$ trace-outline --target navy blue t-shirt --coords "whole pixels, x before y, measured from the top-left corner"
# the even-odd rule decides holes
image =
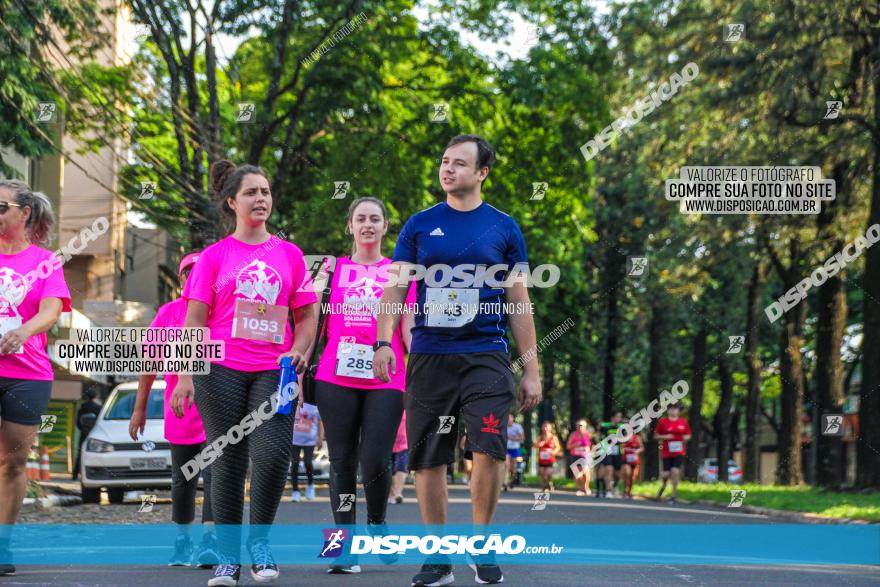
[[[457,354],[493,351],[510,352],[506,335],[507,318],[503,311],[504,291],[499,285],[518,264],[518,271],[527,267],[527,250],[521,230],[512,217],[483,202],[479,207],[467,212],[457,211],[444,202],[416,214],[408,220],[399,236],[392,260],[425,266],[428,270],[427,275],[417,281],[417,300],[419,311],[415,316],[411,352],[429,354]],[[473,302],[478,294],[479,310],[471,321],[458,326],[436,326],[444,318],[427,316],[422,310],[428,301],[460,299]],[[497,268],[486,278],[486,269],[494,265],[506,265],[508,271]],[[473,270],[463,269],[462,265],[478,266]],[[447,270],[439,265],[450,266]],[[428,325],[430,319],[435,325]]]

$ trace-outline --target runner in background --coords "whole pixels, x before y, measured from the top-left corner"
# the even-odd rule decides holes
[[[204,448],[205,434],[200,414],[195,407],[187,410],[182,418],[178,418],[171,409],[171,395],[177,383],[178,377],[176,373],[165,373],[164,410],[164,437],[170,444],[172,467],[172,522],[177,525],[178,534],[169,566],[185,566],[198,565],[204,568],[209,568],[218,563],[217,544],[213,529],[213,516],[211,504],[211,466],[200,472],[204,481],[202,523],[207,526],[197,551],[191,539],[191,525],[194,520],[199,474],[187,481],[180,468],[193,458]],[[156,377],[155,373],[141,374],[129,428],[130,437],[135,441],[144,433],[149,395]],[[165,304],[159,308],[150,326],[154,328],[181,328],[185,322],[187,303],[182,297]],[[180,261],[178,277],[180,288],[184,287],[191,270],[199,258],[199,253],[190,253]]]
[[[223,159],[211,165],[211,186],[224,215],[235,220],[235,232],[204,250],[186,283],[182,297],[187,300],[186,327],[209,327],[210,340],[226,342],[224,360],[212,361],[209,375],[180,375],[171,399],[172,409],[179,418],[192,408],[194,395],[209,443],[229,439],[230,430],[243,430],[242,419],[276,400],[281,358],[291,357],[294,368],[301,372],[316,329],[315,294],[300,248],[269,233],[265,224],[273,209],[268,177],[261,168],[250,165],[237,166]],[[265,419],[238,443],[228,443],[213,463],[211,496],[221,557],[209,586],[236,586],[240,577],[240,554],[245,481],[250,460],[252,467],[250,490],[250,535],[246,543],[252,563],[251,574],[256,582],[272,582],[280,574],[269,547],[268,536],[285,486],[289,466],[294,410]],[[291,329],[289,316],[292,310],[295,329]]]
[[[517,460],[520,455],[521,444],[524,439],[524,431],[522,426],[515,421],[515,415],[511,412],[508,416],[507,433],[506,479],[506,481],[502,486],[503,491],[507,491],[512,488],[516,475]]]
[[[552,483],[553,469],[557,457],[563,455],[562,444],[553,429],[553,423],[546,421],[542,423],[540,436],[536,444],[538,455],[538,465],[539,475],[542,481],[542,491],[554,491],[553,481]]]
[[[380,200],[368,196],[354,200],[349,208],[346,231],[353,236],[352,256],[337,259],[330,290],[329,311],[326,316],[326,344],[320,358],[315,378],[315,397],[324,423],[330,461],[330,501],[336,525],[356,524],[356,489],[359,464],[366,499],[368,528],[370,532],[383,533],[391,481],[391,455],[402,416],[406,381],[404,369],[399,369],[389,381],[381,381],[374,376],[372,364],[376,334],[376,318],[384,308],[378,307],[392,260],[382,256],[382,241],[388,230],[388,212]],[[413,314],[409,311],[387,344],[402,367],[410,343]],[[328,568],[330,574],[358,573],[361,569],[355,557],[346,552]],[[404,303],[411,305],[416,302],[414,286]],[[339,508],[345,495],[352,501],[351,507]]]
[[[686,454],[686,444],[690,440],[692,432],[687,420],[679,417],[679,406],[675,404],[670,404],[667,410],[668,416],[660,419],[655,429],[654,438],[662,441],[661,453],[663,468],[661,475],[661,486],[657,495],[657,500],[660,500],[664,492],[668,481],[671,476],[672,484],[672,493],[669,499],[669,503],[675,503],[682,464]]]
[[[640,462],[640,456],[644,449],[641,436],[637,434],[633,434],[626,443],[623,444],[623,456],[622,475],[624,483],[624,497],[632,499],[632,487],[636,478],[637,472]]]
[[[518,397],[506,334],[508,322],[519,352],[528,357],[537,352],[535,329],[527,287],[522,278],[529,271],[525,241],[515,219],[482,201],[481,188],[495,161],[495,151],[483,137],[462,134],[449,140],[440,161],[439,178],[446,200],[409,218],[399,236],[394,255],[396,273],[402,278],[396,287],[386,288],[381,301],[391,307],[388,314],[381,314],[377,329],[377,345],[387,345],[401,315],[394,308],[404,300],[409,282],[417,282],[419,308],[429,310],[416,316],[411,357],[408,364],[406,402],[410,465],[416,473],[416,491],[424,524],[441,525],[447,522],[448,494],[447,467],[455,462],[456,433],[438,434],[438,418],[456,417],[456,424],[465,423],[468,433],[466,446],[474,455],[474,468],[471,483],[472,519],[476,532],[489,532],[499,499],[506,455],[506,420]],[[412,581],[413,585],[446,585],[454,581],[451,560],[447,555],[430,555]],[[461,266],[506,267],[506,272],[477,286],[476,280],[454,278],[445,288],[431,278],[439,269],[452,268],[455,275]],[[521,409],[530,410],[542,399],[538,360],[524,362],[518,389]],[[477,583],[502,583],[503,574],[491,554],[470,557]],[[404,366],[386,349],[378,349],[374,358],[374,373],[385,381]],[[505,302],[523,310],[507,313],[502,309]],[[427,270],[418,280],[410,270]]]
[[[592,444],[588,428],[588,422],[584,418],[577,421],[575,430],[569,436],[567,443],[567,448],[570,454],[573,462],[586,457]],[[592,494],[590,487],[591,467],[584,466],[575,480],[577,496],[588,496]]]
[[[299,464],[302,459],[307,477],[305,496],[306,500],[313,500],[315,496],[314,475],[314,453],[323,446],[324,428],[317,406],[299,401],[297,407],[291,449],[292,502],[301,502],[301,495],[299,489]]]
[[[615,487],[616,479],[622,466],[622,458],[619,444],[607,447],[606,456],[600,461],[597,479],[597,497],[621,497]],[[614,413],[610,421],[600,423],[598,432],[602,442],[616,434],[622,420],[622,413],[618,411]]]
[[[404,411],[402,415],[394,445],[392,451],[392,479],[389,497],[389,503],[394,503],[399,504],[404,501],[403,492],[408,472],[408,444],[406,434],[406,412]]]
[[[94,388],[90,388],[83,392],[82,396],[85,401],[80,407],[77,413],[76,425],[80,433],[79,446],[72,476],[72,480],[76,480],[79,474],[81,466],[81,460],[83,448],[89,434],[97,422],[97,418],[103,406],[95,400],[98,396],[98,391]]]
[[[467,435],[466,431],[463,431],[458,446],[462,458],[464,469],[464,480],[466,486],[470,486],[471,479],[473,472],[473,461],[471,452],[466,450],[467,440]]]
[[[28,455],[51,395],[54,371],[46,350],[46,333],[58,320],[61,313],[70,311],[70,295],[58,256],[41,247],[47,245],[55,219],[50,201],[43,193],[33,191],[23,182],[12,180],[0,180],[0,456],[0,576],[15,575],[9,544],[12,528],[20,511],[27,488],[26,468]]]

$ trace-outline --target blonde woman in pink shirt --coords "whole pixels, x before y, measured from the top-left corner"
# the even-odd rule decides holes
[[[576,428],[570,435],[567,442],[567,450],[571,453],[572,463],[582,458],[586,458],[592,444],[589,431],[589,425],[586,419],[581,419],[577,421]],[[576,496],[588,496],[592,493],[590,487],[591,467],[581,467],[581,472],[576,479]]]
[[[281,357],[290,356],[297,371],[301,371],[316,328],[315,295],[300,248],[269,233],[266,224],[272,212],[273,202],[268,178],[261,168],[250,165],[236,166],[227,160],[213,163],[209,179],[224,214],[235,220],[235,232],[204,250],[186,283],[182,297],[187,300],[186,327],[208,327],[211,340],[225,341],[225,358],[212,362],[209,375],[180,375],[170,403],[175,415],[183,418],[194,400],[202,417],[209,445],[220,439],[230,440],[212,464],[211,497],[221,560],[208,586],[234,586],[238,584],[245,480],[249,461],[253,464],[250,488],[250,535],[246,543],[252,563],[251,575],[256,582],[273,582],[280,574],[268,545],[268,534],[286,484],[295,412],[273,413],[265,410],[277,389]],[[243,434],[245,416],[262,409],[259,425]],[[289,325],[292,312],[295,330]],[[237,429],[236,443],[230,438]]]
[[[381,251],[382,241],[388,230],[387,212],[383,202],[366,196],[356,200],[350,205],[346,230],[354,239],[352,256],[337,259],[330,290],[329,305],[331,311],[325,317],[326,343],[318,364],[315,390],[316,402],[323,421],[331,466],[330,477],[330,498],[335,523],[339,525],[356,524],[356,480],[359,464],[366,498],[368,530],[380,533],[384,524],[391,481],[391,455],[402,413],[405,384],[404,354],[411,339],[410,330],[414,322],[412,312],[407,313],[389,344],[397,359],[398,370],[386,384],[373,376],[372,358],[376,341],[376,318],[391,262]],[[345,552],[327,571],[333,574],[359,573],[361,569],[354,557]],[[348,511],[339,511],[342,498],[354,501]],[[416,304],[414,283],[406,299],[406,304]]]
[[[58,256],[43,248],[48,242],[54,220],[51,204],[46,195],[33,191],[23,182],[12,180],[0,180],[0,456],[0,576],[15,575],[9,546],[10,534],[22,505],[27,486],[26,473],[27,457],[51,395],[54,372],[46,350],[46,333],[57,321],[61,313],[70,311],[70,295]]]

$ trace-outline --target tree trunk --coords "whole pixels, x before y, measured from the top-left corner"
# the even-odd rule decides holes
[[[700,320],[700,329],[694,336],[692,344],[692,383],[690,396],[689,423],[692,433],[692,437],[688,444],[687,451],[688,457],[685,461],[685,478],[692,481],[697,481],[698,469],[702,460],[702,450],[700,445],[702,426],[701,409],[702,409],[706,363],[706,341],[708,334],[704,320]],[[656,453],[656,443],[652,443],[655,448]]]
[[[820,286],[818,293],[818,314],[816,349],[816,394],[818,401],[819,421],[813,425],[821,428],[821,414],[840,413],[844,402],[843,383],[843,370],[840,351],[847,313],[844,280],[839,272]],[[830,487],[839,487],[842,481],[840,464],[843,457],[843,448],[841,437],[817,434],[814,439],[818,444],[818,469],[816,473],[816,483],[821,486]],[[845,243],[838,240],[834,250],[840,250]]]
[[[864,488],[880,489],[880,412],[880,317],[880,246],[875,245],[866,250],[865,270],[863,279],[864,301],[863,311],[864,317],[862,355],[862,380],[860,389],[859,416],[859,434],[857,440],[857,486]],[[880,223],[880,142],[875,134],[873,140],[872,193],[868,223],[869,227]],[[871,33],[871,44],[873,48],[870,59],[870,70],[877,71],[880,66],[880,29],[875,27]],[[873,81],[874,97],[873,127],[880,130],[880,76],[875,75]]]
[[[660,293],[652,299],[651,308],[651,320],[649,328],[649,366],[647,403],[659,398],[664,370],[663,360],[666,349],[664,337],[665,333],[665,319],[666,310],[658,300]],[[645,478],[652,479],[659,477],[660,470],[659,455],[658,450],[646,450],[645,457]],[[654,422],[649,427],[649,435],[653,438]]]
[[[583,399],[581,395],[581,391],[579,374],[579,364],[575,363],[572,357],[570,364],[568,376],[569,388],[570,422],[570,429],[575,431],[577,420],[584,417]]]
[[[761,262],[756,262],[748,292],[745,359],[747,372],[747,383],[748,387],[746,405],[745,441],[743,449],[744,473],[745,481],[755,483],[760,482],[760,445],[759,430],[761,375],[761,362],[758,356],[758,348],[760,336],[761,312],[760,303],[762,289],[766,278],[765,267]]]
[[[801,482],[802,425],[801,420],[804,390],[803,388],[801,348],[803,344],[802,329],[806,314],[807,304],[806,299],[786,313],[783,331],[780,340],[781,416],[779,443],[779,460],[777,472],[777,482],[782,485],[797,485]],[[795,285],[795,280],[785,285],[786,291]],[[792,266],[797,267],[797,256],[792,256]]]
[[[719,405],[715,417],[715,428],[717,435],[718,469],[718,481],[723,483],[729,481],[727,462],[731,457],[731,441],[730,434],[732,401],[733,397],[733,377],[725,352],[718,357],[718,367],[721,391]]]
[[[608,247],[606,259],[606,281],[611,281],[611,286],[602,289],[608,292],[607,296],[606,317],[606,345],[604,357],[603,402],[602,414],[605,421],[610,420],[615,406],[614,394],[615,386],[614,376],[619,325],[618,296],[621,288],[613,286],[617,283],[612,281],[616,275],[622,277],[625,272],[625,258],[619,253],[615,247]]]

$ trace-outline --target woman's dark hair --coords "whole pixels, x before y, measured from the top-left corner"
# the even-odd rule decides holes
[[[51,239],[50,232],[55,223],[55,219],[51,202],[47,196],[41,192],[32,191],[26,183],[18,180],[0,180],[0,189],[7,189],[11,191],[14,202],[22,208],[28,207],[32,210],[25,224],[26,234],[29,242],[39,246],[46,246]]]
[[[355,211],[358,206],[363,203],[372,203],[378,206],[381,210],[384,221],[388,222],[388,214],[387,209],[383,202],[376,198],[367,196],[355,199],[351,204],[348,211],[347,225],[352,222]],[[352,244],[351,255],[354,255],[356,251],[356,242]]]
[[[496,154],[495,150],[487,140],[477,135],[459,135],[452,138],[446,146],[445,149],[455,145],[468,142],[472,142],[476,143],[478,149],[477,164],[477,170],[487,167],[491,170],[496,160]]]
[[[218,160],[212,164],[210,171],[210,185],[220,210],[229,217],[234,217],[235,213],[228,204],[227,198],[234,197],[240,189],[243,178],[250,174],[256,174],[268,179],[266,172],[258,166],[247,164],[237,166],[229,160]]]

